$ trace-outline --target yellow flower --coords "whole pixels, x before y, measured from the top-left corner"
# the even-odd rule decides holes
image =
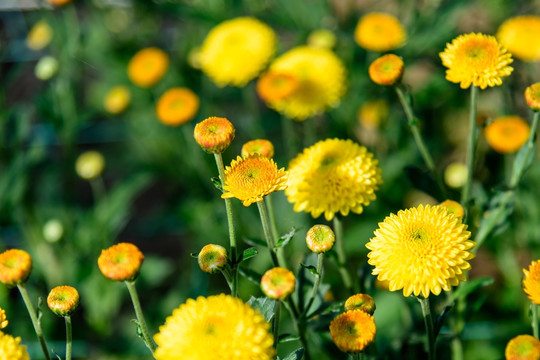
[[[439,54],[442,60],[443,65],[448,68],[446,71],[446,79],[451,82],[456,83],[460,83],[460,88],[465,89],[473,85],[483,89],[503,84],[501,77],[509,76],[514,69],[508,65],[513,62],[512,55],[508,53],[505,47],[498,43],[495,37],[478,33],[471,33],[469,34],[461,35],[454,39],[451,44],[448,44],[443,52]]]
[[[533,111],[540,111],[540,83],[536,83],[526,88],[525,94],[525,98],[528,105]]]
[[[312,217],[316,218],[324,213],[325,219],[330,221],[338,212],[345,216],[351,211],[359,215],[368,204],[376,198],[375,193],[382,181],[380,168],[377,167],[378,160],[373,159],[373,154],[369,153],[366,148],[355,143],[350,140],[332,139],[327,139],[307,148],[289,163],[289,174],[288,187],[285,192],[289,202],[294,203],[294,210],[298,212],[303,211],[311,213]]]
[[[98,265],[100,270],[104,276],[112,280],[119,281],[133,281],[138,275],[144,259],[144,256],[140,250],[134,245],[130,243],[119,243],[101,251],[98,260]]]
[[[242,147],[241,152],[242,157],[246,157],[250,154],[259,154],[268,158],[272,158],[274,154],[274,148],[273,144],[269,140],[263,139],[257,139],[246,142]]]
[[[259,77],[256,87],[256,91],[261,99],[266,102],[270,102],[283,99],[291,95],[298,87],[298,82],[295,76],[291,75],[291,74],[268,71]]]
[[[394,85],[400,81],[403,75],[404,69],[404,65],[403,60],[399,56],[392,54],[387,54],[378,58],[370,64],[368,71],[371,80],[377,84],[382,85]]]
[[[8,334],[4,334],[4,333],[0,331],[0,360],[31,360],[28,354],[25,346],[20,344],[21,342],[21,337],[14,337]]]
[[[445,183],[449,186],[453,188],[458,188],[462,187],[465,183],[467,179],[467,167],[465,164],[458,162],[453,162],[446,167],[444,173],[444,177]]]
[[[4,309],[0,308],[0,329],[7,327],[8,323],[7,317]]]
[[[44,20],[40,20],[31,28],[28,34],[26,40],[26,46],[32,50],[37,51],[41,50],[47,46],[51,41],[53,37],[53,31],[49,24]]]
[[[131,94],[128,87],[119,85],[121,86],[116,86],[109,90],[105,96],[103,105],[106,111],[111,114],[118,114],[123,112],[127,107],[130,103],[131,99]]]
[[[345,352],[359,352],[364,350],[369,344],[373,342],[376,332],[376,328],[373,316],[361,310],[350,310],[337,316],[330,324],[330,333],[333,341],[339,349]]]
[[[308,37],[307,42],[309,46],[330,50],[335,46],[337,42],[337,38],[335,34],[331,31],[326,29],[318,29],[311,32]]]
[[[309,229],[306,235],[306,244],[310,250],[316,253],[323,253],[331,250],[335,242],[335,235],[332,229],[328,225],[315,225]]]
[[[439,206],[443,207],[449,212],[453,214],[458,217],[462,218],[463,217],[465,213],[463,208],[460,203],[457,202],[452,200],[447,199],[439,204]]]
[[[0,282],[1,282],[9,286],[13,286],[25,283],[31,273],[32,267],[32,259],[26,251],[18,249],[9,249],[0,254]]]
[[[158,346],[154,354],[156,360],[172,360],[176,359],[197,360],[207,360],[212,353],[222,359],[235,360],[270,360],[274,357],[273,338],[269,330],[270,326],[259,313],[241,300],[228,295],[221,294],[216,296],[200,297],[195,300],[189,299],[171,314],[154,338]]]
[[[279,169],[273,160],[258,154],[252,154],[245,157],[238,156],[225,170],[225,180],[223,188],[225,192],[222,194],[222,198],[236,198],[242,201],[244,206],[248,206],[252,203],[262,201],[264,196],[276,191],[282,190],[286,189],[287,173],[283,168]]]
[[[270,67],[270,72],[281,74],[287,74],[296,80],[297,84],[291,93],[281,98],[267,100],[268,106],[289,117],[296,120],[304,120],[309,117],[323,112],[328,108],[337,106],[345,91],[345,77],[346,71],[342,62],[332,51],[308,46],[300,46],[289,51],[275,60]]]
[[[506,360],[540,360],[540,340],[530,335],[518,335],[510,340],[507,345],[505,351],[505,356]]]
[[[101,175],[104,169],[105,165],[105,160],[103,156],[100,152],[96,151],[86,151],[78,156],[76,160],[75,167],[76,172],[81,179],[90,180],[95,179]]]
[[[460,219],[440,206],[421,205],[417,207],[400,211],[385,218],[384,222],[380,223],[374,237],[365,245],[370,250],[368,263],[375,267],[372,273],[381,281],[389,280],[389,290],[394,291],[402,289],[405,296],[422,294],[426,298],[432,293],[438,296],[442,290],[448,291],[460,281],[466,281],[465,271],[470,270],[470,264],[466,261],[473,258],[474,254],[469,251],[476,244],[470,240],[470,233]]]
[[[357,119],[359,123],[365,128],[370,129],[377,129],[385,118],[388,116],[388,104],[385,100],[379,99],[365,102],[358,110],[357,115]]]
[[[154,85],[162,79],[169,67],[169,56],[162,50],[155,47],[148,47],[150,48],[145,48],[136,53],[129,62],[127,70],[129,79],[136,85],[143,88],[148,88]]]
[[[241,17],[226,21],[213,28],[207,36],[200,50],[198,59],[204,73],[208,76],[220,87],[230,85],[242,87],[259,74],[267,64],[275,52],[276,42],[276,35],[270,27],[257,19],[250,17]]]
[[[62,6],[66,4],[71,2],[73,0],[45,0],[45,1],[54,6]]]
[[[396,49],[401,47],[405,44],[406,38],[405,30],[397,18],[391,15],[383,13],[373,12],[365,15],[360,19],[356,27],[354,35],[355,40],[359,46],[367,50],[374,51],[383,52]]]
[[[159,99],[156,106],[156,113],[158,118],[164,125],[175,126],[181,125],[193,119],[199,108],[199,98],[194,92],[187,88],[182,88],[178,87],[167,90]]]
[[[235,137],[235,129],[231,122],[228,119],[220,117],[210,117],[195,125],[194,136],[196,141],[202,148],[204,150],[209,153],[221,153],[227,149]]]
[[[524,292],[527,294],[529,299],[535,304],[540,304],[540,261],[536,260],[531,263],[528,270],[523,269],[524,274],[523,285]]]
[[[52,312],[59,316],[68,316],[72,314],[77,308],[79,304],[79,295],[78,291],[74,288],[70,286],[59,286],[52,289],[49,294],[47,298],[47,302],[48,306]]]
[[[504,154],[517,152],[527,141],[530,134],[530,126],[525,120],[518,116],[504,116],[495,119],[485,127],[484,132],[488,144],[496,151]]]
[[[295,290],[296,284],[296,279],[293,273],[287,269],[280,267],[275,267],[265,272],[261,279],[261,290],[268,298],[273,299],[284,300]]]
[[[376,306],[374,300],[370,295],[364,294],[355,294],[347,299],[344,305],[345,311],[354,310],[360,310],[365,312],[371,315],[375,312]]]
[[[219,245],[213,244],[209,244],[204,246],[201,250],[198,255],[198,263],[201,270],[208,273],[215,273],[220,271],[226,266],[227,262],[227,252],[225,248]]]
[[[540,17],[533,15],[525,15],[521,16],[518,16],[507,19],[498,29],[496,36],[500,43],[507,48],[510,53],[515,57],[522,60],[531,62],[540,61]]]

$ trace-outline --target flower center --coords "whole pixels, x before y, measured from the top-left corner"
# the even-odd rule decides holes
[[[410,239],[415,242],[425,242],[430,240],[431,238],[431,236],[422,228],[418,228],[420,229],[414,229],[410,235]]]

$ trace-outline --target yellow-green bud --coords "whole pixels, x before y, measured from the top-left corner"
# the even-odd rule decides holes
[[[79,304],[79,295],[78,291],[74,288],[70,286],[59,286],[52,289],[49,294],[47,298],[47,302],[48,306],[52,312],[59,316],[63,316],[63,317],[71,315],[75,311]]]
[[[227,252],[225,248],[219,245],[213,244],[208,244],[202,248],[198,256],[198,263],[201,270],[208,273],[215,273],[220,271],[226,266],[227,262]]]
[[[335,235],[333,231],[329,226],[325,225],[316,225],[309,229],[306,235],[306,244],[310,250],[316,253],[323,253],[329,251],[333,246],[335,242]]]
[[[366,294],[355,294],[347,299],[345,303],[344,308],[345,312],[351,310],[360,310],[365,312],[371,315],[375,312],[376,307],[375,303],[372,297]]]
[[[266,296],[271,299],[282,300],[286,299],[295,289],[296,284],[296,280],[294,274],[290,271],[284,268],[279,267],[275,267],[267,271],[266,271],[261,280],[261,289]]]

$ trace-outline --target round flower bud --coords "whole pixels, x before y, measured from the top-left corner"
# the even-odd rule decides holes
[[[329,226],[325,225],[315,225],[309,229],[306,235],[306,244],[310,250],[316,253],[323,253],[329,251],[333,246],[335,242],[335,235],[333,231]]]
[[[372,315],[360,310],[352,310],[338,315],[330,324],[329,329],[333,341],[341,351],[351,353],[361,352],[370,344],[374,341],[376,330],[376,326]]]
[[[62,238],[64,231],[63,225],[61,221],[57,219],[49,219],[44,225],[42,230],[42,234],[45,240],[52,243],[59,241]]]
[[[75,311],[79,304],[79,295],[78,291],[74,288],[70,286],[59,286],[52,289],[49,294],[47,298],[47,302],[48,306],[52,312],[59,316],[63,316],[63,317],[71,315]]]
[[[404,65],[403,61],[399,56],[392,54],[387,54],[378,58],[372,62],[369,68],[369,75],[372,81],[380,85],[393,85],[399,82],[403,76],[404,70]]]
[[[331,50],[337,43],[337,39],[335,35],[332,31],[325,29],[318,29],[313,31],[312,31],[308,37],[307,41],[308,45],[314,47],[318,48]]]
[[[17,249],[9,249],[0,254],[0,282],[1,282],[9,286],[13,286],[25,283],[30,275],[32,268],[32,260],[29,254],[25,251]]]
[[[104,108],[108,113],[113,114],[119,114],[123,112],[127,108],[130,103],[131,99],[131,94],[128,88],[125,86],[119,85],[121,86],[116,86],[109,90],[105,96],[103,104]]]
[[[460,203],[457,202],[452,200],[446,200],[442,202],[439,205],[445,208],[448,212],[453,214],[458,217],[462,218],[463,217],[465,213],[463,208]]]
[[[455,162],[448,165],[444,171],[444,177],[445,183],[449,186],[453,188],[458,188],[462,187],[465,183],[467,178],[467,168],[465,164],[459,162]]]
[[[251,154],[258,154],[264,156],[268,158],[272,158],[274,154],[274,148],[273,144],[269,140],[263,139],[257,139],[249,141],[242,146],[241,153],[242,157],[246,157]]]
[[[296,284],[296,280],[294,274],[290,271],[284,268],[279,267],[275,267],[265,272],[261,280],[261,289],[266,296],[271,299],[282,300],[286,299],[295,289]]]
[[[32,26],[32,27],[29,31],[25,42],[28,48],[32,50],[37,51],[44,49],[48,45],[49,45],[54,35],[53,31],[49,24],[44,20],[40,20]]]
[[[525,94],[525,98],[528,105],[533,111],[540,111],[540,83],[536,83],[526,88]]]
[[[7,317],[4,309],[0,308],[0,329],[7,327],[8,323]]]
[[[198,264],[202,271],[209,273],[215,273],[220,271],[224,268],[227,263],[227,252],[225,248],[219,245],[212,244],[208,244],[202,248],[198,256]]]
[[[103,250],[98,259],[98,265],[100,270],[104,276],[112,280],[119,281],[133,281],[138,275],[144,259],[144,256],[140,250],[134,245],[130,243],[119,243],[107,249]]]
[[[55,76],[58,70],[59,66],[58,60],[52,56],[45,56],[40,59],[36,65],[34,72],[36,77],[41,80],[44,81],[48,80]]]
[[[100,176],[104,169],[105,165],[105,160],[103,156],[100,152],[94,151],[87,151],[78,156],[76,161],[75,168],[77,175],[86,180],[91,180],[96,178]]]
[[[194,137],[197,143],[208,153],[221,153],[228,148],[235,136],[235,129],[231,122],[228,119],[220,117],[210,117],[197,124],[194,130]]]
[[[360,310],[365,312],[371,315],[375,312],[376,307],[375,303],[372,297],[366,294],[357,294],[352,296],[347,299],[344,305],[344,311],[355,310]]]
[[[507,345],[505,351],[505,356],[507,360],[536,360],[540,359],[540,340],[533,336],[529,335],[518,335],[510,340]]]

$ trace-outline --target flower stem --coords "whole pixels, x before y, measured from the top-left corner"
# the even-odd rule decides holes
[[[300,341],[305,351],[304,356],[304,360],[310,360],[310,355],[308,347],[308,344],[305,331],[305,324],[301,321],[299,321],[298,311],[294,303],[290,297],[288,297],[287,301],[282,302],[285,307],[288,311],[293,321],[294,326],[297,333],[300,339]]]
[[[263,199],[263,201],[258,201],[257,204],[265,237],[268,249],[269,249],[273,265],[277,267],[279,264],[278,258],[276,254],[275,248],[274,237],[272,236],[268,218],[268,216],[265,204]]]
[[[268,194],[264,199],[264,201],[268,210],[269,219],[270,225],[270,230],[274,237],[274,241],[279,241],[276,222],[274,208],[273,210],[272,194]],[[283,268],[287,268],[287,263],[284,256],[284,249],[285,248],[281,247],[276,250],[279,262]]]
[[[344,247],[343,228],[342,223],[338,216],[339,215],[335,215],[333,221],[334,231],[336,239],[335,243],[335,247],[338,258],[338,266],[339,272],[341,276],[345,287],[350,294],[354,294],[353,283],[352,278],[346,266],[346,255]]]
[[[531,308],[532,312],[531,321],[533,332],[533,336],[537,338],[538,340],[540,333],[539,334],[538,314],[538,305],[531,303]]]
[[[423,316],[426,329],[427,337],[428,352],[429,360],[436,360],[435,345],[436,338],[435,336],[433,319],[430,307],[429,298],[417,297],[421,305],[422,311]]]
[[[69,315],[64,317],[66,326],[66,360],[71,360],[72,356],[72,327],[71,318]]]
[[[136,290],[134,281],[124,281],[127,287],[132,300],[136,315],[142,335],[143,340],[148,348],[150,349],[152,353],[156,350],[156,345],[153,340],[149,334],[146,322],[143,314],[138,295]]]
[[[473,173],[474,157],[478,135],[478,128],[476,123],[477,103],[479,90],[477,86],[472,85],[471,88],[469,121],[469,130],[467,144],[466,162],[467,170],[467,178],[461,196],[461,203],[465,211],[465,218],[468,216],[469,204],[471,196],[471,188]]]
[[[305,308],[302,316],[307,316],[310,308],[317,294],[320,283],[322,277],[323,265],[324,253],[319,253],[318,255],[317,270],[317,274],[315,277],[315,281],[310,298]]]
[[[274,319],[272,327],[273,334],[274,340],[274,349],[276,350],[276,354],[277,354],[277,350],[279,335],[280,316],[281,310],[281,305],[282,301],[281,300],[277,300],[276,302],[274,315]]]
[[[24,284],[18,284],[17,286],[25,304],[31,319],[32,323],[40,344],[46,360],[50,360],[50,356],[48,350],[41,326],[40,321],[37,316],[34,308],[31,301],[26,288]]]
[[[526,153],[524,155],[524,161],[522,161],[516,166],[514,166],[509,184],[509,188],[513,188],[517,186],[525,169],[525,166],[527,163],[526,159],[530,156],[533,156],[532,151],[533,153],[534,141],[540,116],[540,112],[535,112],[533,116],[530,132],[529,139],[525,145],[525,149]]]

